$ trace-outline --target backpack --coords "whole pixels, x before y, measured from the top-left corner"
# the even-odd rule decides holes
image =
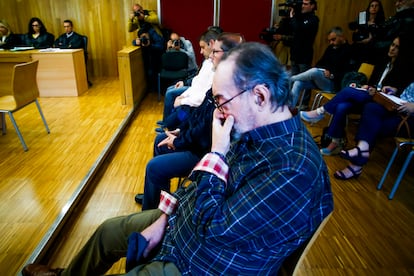
[[[352,72],[347,72],[344,76],[341,83],[341,89],[348,87],[351,85],[355,84],[355,87],[360,87],[366,84],[367,84],[368,80],[365,74],[355,71],[350,71]]]

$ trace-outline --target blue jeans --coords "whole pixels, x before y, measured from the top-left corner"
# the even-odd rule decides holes
[[[380,137],[388,137],[397,136],[408,137],[409,134],[405,125],[402,125],[398,133],[397,132],[401,121],[401,117],[398,113],[394,112],[390,112],[386,110],[383,106],[379,104],[374,102],[370,102],[365,105],[361,115],[360,124],[355,139],[357,142],[362,141],[366,141],[369,145],[371,151],[375,145],[376,140]],[[414,128],[414,116],[410,116],[408,123],[411,130]]]
[[[293,75],[290,79],[293,84],[291,90],[292,104],[291,102],[292,107],[295,107],[299,98],[300,92],[305,89],[305,91],[309,91],[310,89],[317,88],[324,91],[333,91],[334,87],[334,82],[330,79],[325,77],[323,69],[316,68],[312,68],[304,72],[296,75]]]
[[[174,104],[175,98],[182,94],[184,91],[188,89],[188,86],[184,86],[179,88],[175,88],[175,85],[172,85],[167,88],[165,95],[164,103],[163,120],[164,120],[171,114],[173,109],[174,109]]]
[[[155,139],[154,146],[154,156],[148,163],[146,167],[144,190],[144,196],[142,210],[156,209],[159,203],[161,190],[170,191],[170,180],[175,177],[181,177],[188,176],[191,171],[200,159],[200,157],[190,151],[175,151],[167,148],[166,146],[159,147],[156,145],[168,136],[164,133],[160,133]]]
[[[324,105],[324,110],[333,115],[328,131],[328,135],[335,138],[345,138],[345,130],[347,118],[347,115],[351,113],[361,113],[363,108],[365,104],[372,101],[372,96],[369,95],[367,91],[354,88],[350,87],[346,87],[336,94],[334,98],[330,101]]]

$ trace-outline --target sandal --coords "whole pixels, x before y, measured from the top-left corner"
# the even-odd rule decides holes
[[[348,160],[353,164],[358,166],[362,166],[366,164],[368,161],[369,157],[363,156],[363,153],[369,153],[369,150],[362,150],[357,146],[356,148],[358,152],[356,156],[350,156],[349,151],[351,150],[343,150],[339,153],[340,157],[344,158],[344,159]]]
[[[334,173],[334,177],[340,180],[348,180],[353,178],[357,178],[361,175],[362,171],[362,168],[358,169],[360,170],[355,170],[350,166],[348,165],[346,168],[352,173],[351,175],[347,177],[344,173],[343,170],[339,171],[337,171]]]

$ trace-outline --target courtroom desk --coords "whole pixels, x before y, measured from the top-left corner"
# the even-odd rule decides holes
[[[24,51],[0,51],[0,85],[4,86],[11,83],[11,74],[13,66],[16,64],[33,60],[39,60],[37,76],[37,81],[40,97],[53,97],[76,96],[80,95],[85,92],[88,88],[85,63],[83,49],[55,49],[52,51],[32,50]]]
[[[118,59],[118,70],[120,83],[121,99],[121,103],[124,105],[128,105],[133,106],[139,103],[143,98],[145,94],[146,90],[146,83],[145,74],[142,56],[142,51],[140,47],[136,46],[124,46],[124,48],[117,53]]]

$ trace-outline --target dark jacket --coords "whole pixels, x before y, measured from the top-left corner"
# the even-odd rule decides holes
[[[319,23],[319,19],[314,12],[309,12],[311,13],[299,14],[294,16],[290,21],[290,26],[293,33],[293,40],[291,46],[291,60],[297,64],[311,64],[313,57],[313,46],[314,42],[318,29]]]
[[[19,36],[15,34],[11,33],[6,38],[4,44],[0,44],[0,48],[3,49],[11,49],[15,47],[15,46],[19,46],[20,42]]]
[[[333,78],[335,86],[335,90],[339,91],[342,79],[345,73],[350,71],[354,68],[351,67],[351,47],[347,42],[341,46],[334,49],[333,45],[329,45],[321,58],[317,63],[315,67],[319,68],[323,68],[329,70],[331,74],[335,77]]]
[[[406,67],[397,61],[393,69],[387,74],[382,82],[382,86],[389,86],[393,87],[398,88],[397,95],[400,95],[403,91],[410,83],[414,81],[414,76],[412,73],[412,69],[408,68],[408,63]],[[370,80],[369,78],[368,84],[375,87],[378,83],[387,65],[388,61],[382,63],[375,66],[372,74]]]
[[[85,44],[83,36],[75,32],[73,32],[71,36],[67,37],[66,33],[65,33],[58,37],[58,38],[54,43],[54,47],[59,48],[65,49],[69,48],[78,49],[84,49]]]
[[[33,38],[31,34],[25,34],[23,38],[23,45],[27,46],[31,46],[37,49],[49,48],[53,47],[54,39],[54,35],[46,32],[47,33],[40,34],[37,38]]]
[[[382,34],[378,35],[377,40],[375,44],[376,50],[377,48],[378,53],[385,55],[394,38],[398,36],[401,33],[406,33],[414,35],[414,8],[409,8],[411,9],[406,9],[399,12],[394,15],[396,16],[391,17],[385,22],[383,27]]]
[[[207,93],[205,98],[200,106],[196,108],[191,109],[191,113],[190,113],[188,118],[177,127],[180,129],[180,134],[174,141],[174,145],[176,148],[176,150],[189,150],[201,157],[206,153],[211,150],[211,142],[213,113],[215,108],[214,102],[212,96],[212,90],[210,89]]]

